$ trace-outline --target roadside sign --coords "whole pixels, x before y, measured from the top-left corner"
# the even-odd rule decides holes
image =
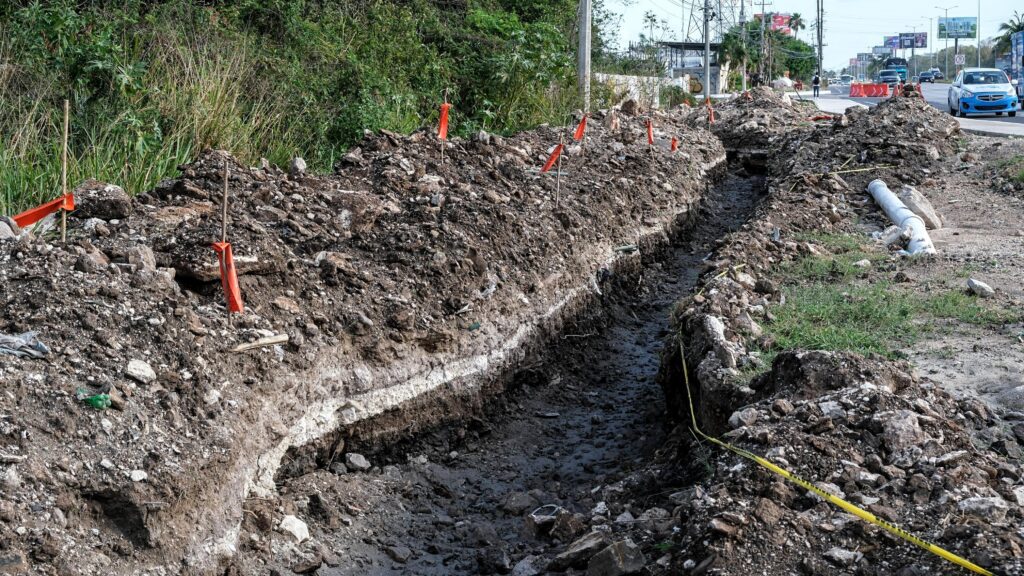
[[[973,39],[977,37],[977,17],[939,17],[937,26],[938,38],[943,39]]]
[[[965,54],[956,54],[954,60],[955,65],[960,66],[966,65],[965,64]]]

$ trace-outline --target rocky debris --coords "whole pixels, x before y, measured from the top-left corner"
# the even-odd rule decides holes
[[[305,174],[307,169],[307,165],[304,159],[300,157],[294,157],[291,161],[289,170],[289,174],[294,177],[297,176],[301,176]]]
[[[537,174],[546,150],[572,127],[544,127],[522,134],[479,141],[451,138],[443,165],[438,161],[436,140],[428,129],[410,135],[370,134],[339,161],[333,174],[296,176],[266,162],[250,168],[221,150],[204,150],[175,177],[133,198],[128,218],[109,210],[69,217],[69,243],[52,245],[46,235],[0,240],[0,333],[19,334],[35,329],[60,361],[0,357],[0,376],[9,400],[0,428],[0,445],[15,446],[28,463],[15,465],[22,480],[3,500],[17,503],[8,521],[0,522],[0,540],[22,548],[35,569],[43,516],[54,517],[55,501],[71,512],[76,532],[46,525],[70,561],[93,562],[84,551],[117,549],[97,572],[144,571],[187,556],[198,572],[234,545],[246,554],[273,556],[269,535],[282,515],[299,517],[304,507],[263,510],[238,542],[221,542],[225,527],[250,516],[240,485],[269,500],[277,499],[276,466],[308,472],[322,465],[355,472],[341,454],[292,459],[293,425],[331,426],[334,419],[357,422],[382,408],[359,398],[403,398],[381,388],[401,384],[426,365],[448,366],[479,357],[537,322],[522,346],[537,346],[594,291],[605,289],[635,256],[616,254],[613,248],[662,233],[674,234],[705,191],[705,178],[724,161],[724,149],[705,131],[686,128],[678,114],[659,114],[658,133],[677,135],[685,155],[651,154],[643,143],[644,119],[622,115],[614,129],[605,129],[605,114],[595,113],[583,156],[568,149],[563,160],[574,176],[561,179],[559,207],[554,208],[555,178]],[[213,242],[220,241],[224,166],[227,170],[230,211],[227,235],[232,244],[246,311],[227,317]],[[475,399],[375,433],[382,439],[413,435],[442,418],[460,417],[477,408]],[[100,415],[75,397],[79,388],[86,395],[109,394],[113,410]],[[235,353],[235,347],[284,333],[289,342]],[[565,518],[563,537],[578,530],[577,518]],[[131,470],[146,471],[146,481],[131,482]],[[309,413],[339,400],[338,410]],[[99,421],[105,416],[113,426],[108,434]],[[491,362],[488,370],[504,370],[504,362]]]
[[[967,282],[967,287],[970,292],[975,295],[984,298],[988,298],[995,295],[995,291],[991,286],[984,282],[975,278],[969,278]]]
[[[309,539],[310,535],[308,527],[305,522],[293,515],[285,515],[282,519],[278,527],[279,532],[290,535],[296,543],[301,543]]]
[[[554,558],[548,567],[549,570],[561,571],[573,567],[578,567],[584,565],[596,554],[607,547],[609,543],[609,537],[604,531],[592,531],[572,543],[569,547]]]
[[[363,455],[356,453],[345,453],[345,467],[351,471],[366,471],[371,468],[371,464]]]
[[[636,573],[643,569],[646,563],[646,559],[640,548],[632,541],[628,539],[611,544],[593,556],[589,561],[587,567],[587,576],[622,576]]]
[[[412,556],[412,550],[405,546],[399,545],[387,547],[385,551],[390,558],[396,562],[403,563],[403,564],[409,561]]]
[[[153,382],[157,379],[157,375],[149,363],[141,360],[133,359],[128,364],[125,370],[127,376],[143,384],[149,384]]]
[[[769,192],[752,220],[717,245],[692,296],[678,303],[672,316],[680,334],[667,349],[658,379],[679,422],[679,463],[701,481],[671,498],[678,533],[666,573],[774,574],[889,573],[895,574],[944,573],[952,568],[943,560],[920,550],[908,555],[906,545],[736,454],[694,442],[685,428],[690,416],[682,369],[685,358],[700,426],[865,509],[876,516],[1001,573],[1024,573],[1021,551],[1024,516],[1014,504],[1024,493],[1016,435],[978,400],[953,398],[934,383],[922,378],[905,362],[841,352],[775,350],[769,337],[751,335],[748,320],[769,323],[786,291],[766,286],[786,264],[811,256],[826,258],[838,250],[801,238],[846,231],[854,213],[871,218],[876,210],[861,197],[865,181],[891,173],[895,181],[921,183],[953,159],[960,128],[916,98],[886,100],[870,110],[848,110],[847,122],[778,132],[776,146],[768,157]],[[751,380],[742,370],[762,368],[761,349],[777,354],[769,372]],[[740,270],[756,279],[753,290],[736,274]],[[899,243],[902,230],[886,231]],[[726,358],[722,353],[723,342],[732,348]]]
[[[911,211],[923,220],[927,229],[938,229],[942,228],[942,218],[936,211],[929,200],[913,186],[904,185],[896,195]]]
[[[114,184],[103,183],[93,179],[88,179],[73,190],[75,198],[75,209],[71,214],[74,218],[83,220],[96,219],[107,221],[128,219],[132,214],[133,210],[132,198],[120,187]]]
[[[816,107],[792,103],[786,96],[766,86],[750,89],[749,98],[741,95],[727,100],[714,102],[715,124],[708,124],[707,106],[698,106],[686,111],[686,120],[692,127],[707,127],[719,138],[727,149],[733,150],[765,152],[782,138],[783,134],[797,128],[809,130],[812,126],[808,119],[817,113]]]

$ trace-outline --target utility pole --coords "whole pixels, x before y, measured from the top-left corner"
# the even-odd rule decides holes
[[[762,0],[761,23],[761,40],[759,66],[759,75],[761,83],[765,82],[766,76],[768,72],[765,65],[766,59],[766,23],[769,15],[765,12],[765,0]],[[771,85],[770,80],[767,85]]]
[[[710,9],[709,0],[704,0],[704,38],[705,42],[704,53],[704,93],[705,103],[710,102],[710,84],[711,80],[710,71]]]
[[[741,86],[742,92],[746,92],[748,87],[747,86],[747,29],[745,15],[745,8],[746,0],[741,0],[739,23],[741,27],[741,41],[743,49],[743,55],[741,75]]]
[[[591,0],[581,0],[580,5],[579,39],[578,54],[578,80],[585,114],[590,111],[591,81],[591,43],[592,9]]]
[[[824,0],[817,0],[817,27],[818,61],[817,72],[820,78],[822,74],[823,62],[823,6]]]

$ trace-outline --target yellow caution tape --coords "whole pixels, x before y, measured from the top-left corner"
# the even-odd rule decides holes
[[[755,454],[704,433],[698,427],[691,394],[685,357],[685,350],[680,342],[680,350],[693,429],[698,434],[709,441],[753,462],[795,484],[810,491],[847,512],[884,529],[892,534],[933,554],[978,574],[989,576],[996,576],[992,572],[942,548],[918,537],[892,524],[880,519],[873,514],[827,492],[794,474]]]

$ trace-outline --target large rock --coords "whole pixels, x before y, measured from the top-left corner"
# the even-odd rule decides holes
[[[900,200],[915,214],[923,220],[927,229],[940,229],[942,226],[942,219],[933,207],[928,199],[916,189],[905,184],[897,195]]]
[[[74,189],[75,204],[74,217],[82,219],[96,218],[104,220],[124,219],[129,217],[132,212],[132,198],[118,185],[104,183],[90,178]]]
[[[295,516],[291,515],[284,515],[278,528],[279,532],[290,535],[294,539],[296,543],[300,543],[310,538],[310,535],[307,524]]]
[[[608,536],[603,532],[593,531],[574,541],[567,549],[553,559],[547,570],[563,571],[570,567],[580,566],[585,563],[600,550],[608,545]]]
[[[643,569],[646,559],[639,547],[632,540],[627,539],[612,544],[599,552],[590,559],[587,570],[587,576],[622,576],[638,572]]]
[[[129,361],[126,370],[127,376],[143,384],[148,384],[156,380],[157,376],[150,364],[141,360],[134,359]]]
[[[974,278],[968,278],[967,285],[970,292],[975,295],[984,298],[994,296],[995,290],[988,284]]]

